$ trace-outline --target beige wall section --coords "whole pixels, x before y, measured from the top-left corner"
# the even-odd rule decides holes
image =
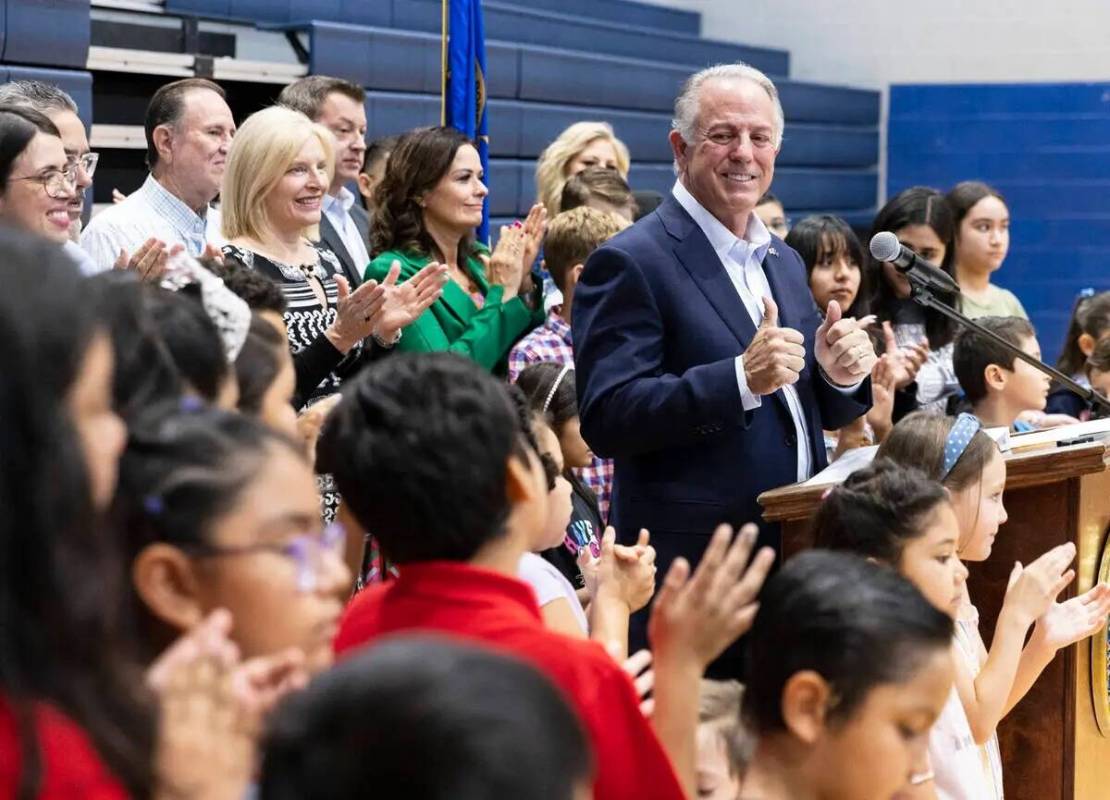
[[[703,14],[703,33],[713,38],[789,49],[794,79],[880,88],[892,83],[1103,81],[1110,78],[1110,51],[1105,40],[1110,29],[1110,2],[1104,0],[946,0],[691,0],[642,0]]]

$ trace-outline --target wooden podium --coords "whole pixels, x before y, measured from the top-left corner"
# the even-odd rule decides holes
[[[1060,599],[1088,590],[1098,580],[1110,580],[1110,558],[1104,558],[1110,521],[1110,446],[1105,441],[1007,454],[1008,478],[1004,502],[1009,518],[997,535],[990,560],[979,564],[969,563],[969,591],[981,615],[982,636],[989,645],[1010,572],[1016,560],[1026,564],[1053,546],[1070,540],[1077,546],[1077,578]],[[1107,629],[1090,639],[1060,652],[1026,696],[999,726],[1006,796],[1010,800],[1110,800],[1110,706],[1107,699]],[[812,546],[810,521],[827,486],[794,485],[765,493],[759,498],[767,521],[782,522],[783,559]]]

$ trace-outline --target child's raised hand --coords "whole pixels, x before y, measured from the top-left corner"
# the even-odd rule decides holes
[[[1110,608],[1110,584],[1100,583],[1085,593],[1062,603],[1054,603],[1044,615],[1037,620],[1032,641],[1054,652],[1073,643],[1081,641],[1094,634],[1106,624]]]
[[[1011,612],[1022,625],[1030,625],[1050,609],[1061,591],[1075,578],[1075,571],[1067,568],[1077,555],[1075,545],[1069,542],[1053,548],[1025,567],[1016,562],[1010,578],[1002,610]]]
[[[774,556],[772,548],[764,547],[749,561],[757,535],[757,526],[748,523],[734,538],[731,526],[721,525],[716,529],[692,577],[689,564],[684,558],[676,558],[670,566],[653,606],[648,632],[657,662],[674,659],[688,663],[702,670],[750,628],[758,607],[756,598],[769,572]]]

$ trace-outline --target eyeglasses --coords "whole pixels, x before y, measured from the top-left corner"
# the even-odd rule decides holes
[[[295,565],[297,590],[304,593],[316,591],[322,582],[326,559],[329,555],[341,559],[346,538],[346,530],[341,524],[333,523],[325,527],[320,535],[306,533],[295,536],[283,543],[260,543],[236,546],[223,546],[200,542],[178,546],[197,557],[231,557],[267,553],[272,553],[288,559]]]
[[[80,167],[89,178],[93,178],[99,159],[99,154],[94,152],[90,152],[78,157],[70,157],[67,162],[68,165]]]
[[[54,199],[66,199],[75,192],[77,176],[76,171],[77,167],[75,163],[67,165],[64,171],[52,169],[38,175],[10,178],[9,181],[32,181],[40,183],[48,196]]]

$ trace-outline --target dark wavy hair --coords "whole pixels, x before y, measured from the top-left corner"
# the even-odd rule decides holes
[[[954,278],[955,234],[956,227],[951,208],[939,191],[930,187],[916,186],[904,190],[888,201],[875,217],[867,242],[880,231],[896,232],[907,227],[917,225],[928,225],[946,246],[945,259],[938,266]],[[869,309],[882,321],[890,320],[896,298],[882,272],[882,265],[867,253],[866,269],[870,295]],[[930,348],[937,350],[954,341],[956,330],[955,323],[932,309],[925,309],[925,329]],[[956,297],[951,294],[938,294],[939,299],[951,306],[956,307]]]
[[[371,257],[390,250],[414,252],[424,256],[443,259],[447,254],[438,253],[436,245],[425,228],[420,198],[432,190],[448,171],[460,147],[475,145],[468,137],[453,128],[434,127],[415,130],[401,137],[388,160],[385,174],[374,195],[375,211],[371,232]],[[459,244],[458,263],[462,264],[476,252],[472,234],[468,234]]]
[[[22,761],[17,798],[39,797],[44,766],[36,729],[40,703],[59,709],[82,729],[109,770],[135,798],[149,796],[153,783],[154,716],[139,672],[121,659],[118,614],[126,579],[113,539],[100,530],[100,516],[93,506],[86,466],[65,400],[77,377],[92,341],[105,330],[99,319],[98,285],[84,281],[59,247],[6,228],[0,228],[0,280],[6,288],[0,295],[0,426],[0,535],[0,697],[14,717]]]

